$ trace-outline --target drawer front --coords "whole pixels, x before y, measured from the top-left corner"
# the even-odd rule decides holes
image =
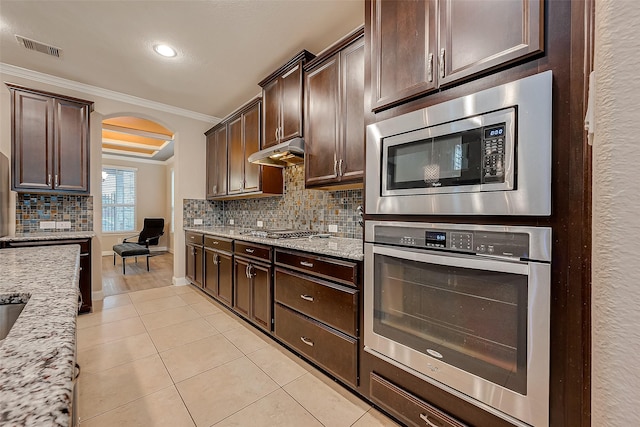
[[[271,247],[239,241],[235,241],[235,254],[242,255],[246,257],[254,258],[264,260],[271,263]]]
[[[357,340],[333,330],[324,325],[300,315],[279,304],[275,304],[275,332],[278,337],[300,352],[338,377],[355,386],[357,385]]]
[[[308,276],[276,268],[275,281],[275,300],[310,317],[314,318],[352,336],[358,336],[358,290],[337,285]]]
[[[357,286],[357,275],[358,271],[356,263],[318,256],[286,251],[276,250],[276,264],[286,266],[294,269],[334,280],[347,285]]]
[[[419,398],[372,372],[370,378],[370,396],[373,401],[386,410],[408,425],[414,427],[465,427],[465,425],[443,412],[425,402]]]
[[[187,244],[200,245],[204,244],[203,243],[203,234],[199,233],[191,232],[187,231],[185,236],[185,240]]]
[[[205,235],[204,238],[204,246],[211,249],[229,252],[229,253],[233,251],[232,244],[232,240],[227,239],[215,236],[211,236]]]

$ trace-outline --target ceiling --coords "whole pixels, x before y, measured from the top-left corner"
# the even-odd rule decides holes
[[[157,123],[146,119],[128,116],[121,116],[102,120],[102,152],[115,155],[140,158],[144,158],[161,161],[168,160],[173,154],[173,132]]]
[[[360,0],[267,0],[165,1],[53,1],[14,1],[0,0],[0,62],[162,103],[219,118],[224,117],[259,93],[259,82],[302,49],[306,49],[316,54],[364,22],[364,2]],[[16,40],[15,34],[62,49],[60,58],[25,49]],[[162,42],[172,46],[179,52],[175,58],[163,58],[152,50],[153,45]]]

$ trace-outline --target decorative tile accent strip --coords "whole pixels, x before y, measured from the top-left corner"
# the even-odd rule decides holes
[[[185,200],[183,205],[184,227],[192,227],[194,218],[203,218],[203,226],[216,226],[229,225],[229,220],[233,218],[235,227],[256,228],[258,220],[263,221],[263,228],[282,228],[305,229],[321,232],[328,232],[328,225],[334,224],[338,226],[338,232],[333,234],[339,237],[362,239],[362,229],[358,224],[357,207],[363,203],[362,190],[343,190],[331,192],[304,188],[304,167],[299,165],[284,168],[284,195],[279,197],[233,200],[227,201]]]
[[[69,232],[93,231],[93,196],[67,195],[60,195],[18,193],[16,199],[16,234],[33,233],[38,233],[42,232],[51,233],[52,231]],[[58,230],[52,229],[40,230],[40,221],[70,221],[71,229],[62,229]]]

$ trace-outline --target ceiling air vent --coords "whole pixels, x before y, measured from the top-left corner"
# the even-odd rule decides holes
[[[15,35],[18,43],[27,49],[35,51],[42,53],[59,58],[62,54],[62,50],[56,47],[50,46],[40,42],[33,40],[17,35]]]

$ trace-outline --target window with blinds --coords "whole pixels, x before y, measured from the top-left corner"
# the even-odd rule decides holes
[[[109,167],[103,167],[102,172],[102,232],[127,232],[135,230],[136,192],[136,169]]]

